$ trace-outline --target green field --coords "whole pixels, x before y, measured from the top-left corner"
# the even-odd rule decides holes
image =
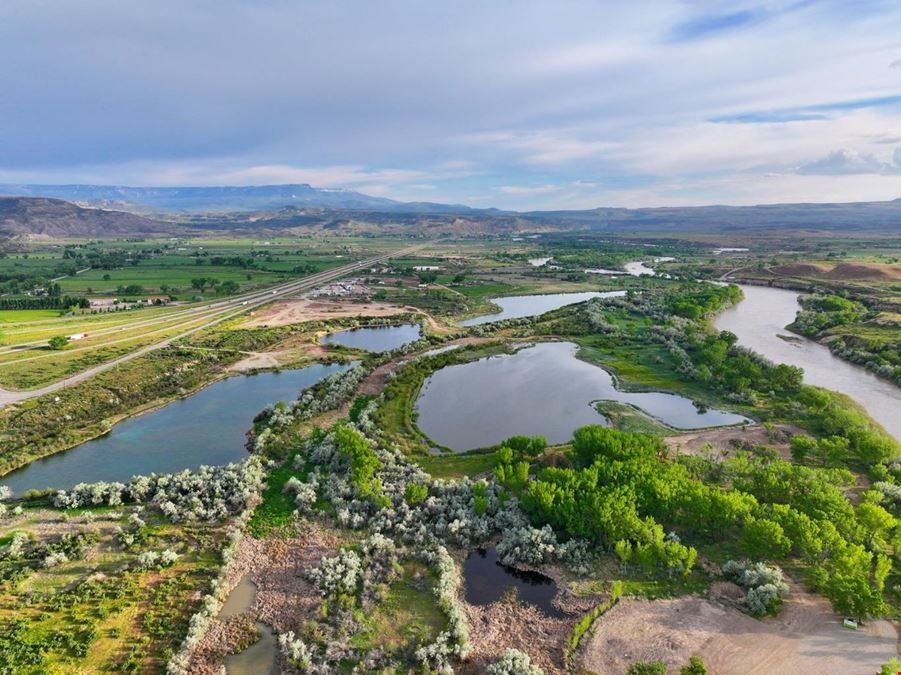
[[[45,319],[54,319],[60,316],[62,310],[46,309],[37,309],[33,310],[0,310],[0,324],[7,324],[33,322]]]

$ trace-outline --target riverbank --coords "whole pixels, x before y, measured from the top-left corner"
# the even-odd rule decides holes
[[[833,355],[828,348],[802,336],[797,340],[779,339],[787,333],[786,326],[794,321],[796,313],[800,308],[796,294],[790,291],[759,286],[743,286],[745,299],[716,316],[712,323],[717,330],[728,331],[738,336],[738,344],[754,351],[776,363],[787,363],[804,369],[804,382],[847,395],[862,406],[872,418],[899,442],[901,438],[901,418],[896,412],[901,409],[901,389],[861,367],[849,363]]]

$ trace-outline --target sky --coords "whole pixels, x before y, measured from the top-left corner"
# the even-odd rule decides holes
[[[349,189],[405,201],[433,201],[522,210],[678,205],[885,200],[901,197],[901,4],[895,0],[640,1],[518,0],[326,0],[2,0],[0,12],[0,182],[150,185],[238,185],[294,183]]]

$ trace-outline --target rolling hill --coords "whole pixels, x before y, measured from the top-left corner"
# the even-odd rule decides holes
[[[82,207],[63,200],[42,198],[0,197],[0,238],[32,240],[44,240],[110,236],[156,235],[171,234],[184,229],[175,224],[161,222],[128,212]]]

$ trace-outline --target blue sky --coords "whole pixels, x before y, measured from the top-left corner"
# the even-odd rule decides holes
[[[305,182],[324,187],[344,187],[398,199],[439,201],[517,209],[890,199],[901,196],[901,3],[876,0],[813,0],[640,2],[493,0],[426,2],[419,0],[153,0],[4,0],[0,14],[0,182],[85,182],[139,185],[206,185]]]

